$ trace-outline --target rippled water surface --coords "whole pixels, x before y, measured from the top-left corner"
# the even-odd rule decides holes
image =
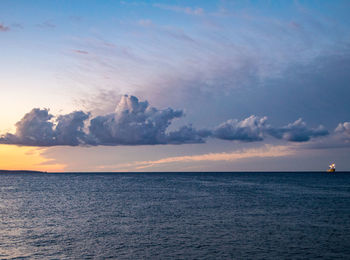
[[[334,175],[323,173],[175,173],[93,174],[89,173],[73,174],[56,174],[2,173],[0,177],[0,259],[22,258],[27,259],[231,259],[350,259],[350,173],[338,173]]]

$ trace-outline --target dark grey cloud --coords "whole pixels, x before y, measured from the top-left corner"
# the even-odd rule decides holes
[[[213,132],[213,136],[220,139],[229,140],[236,140],[250,142],[263,140],[263,136],[266,123],[267,117],[260,118],[253,115],[239,122],[237,119],[232,119],[225,122],[216,127]]]
[[[336,147],[350,147],[350,122],[342,122],[344,123],[339,123],[337,127],[336,127],[334,131],[333,138],[329,140],[329,143]]]
[[[23,118],[18,122],[16,124],[16,132],[14,135],[9,133],[0,139],[2,143],[15,144],[20,144],[32,146],[43,146],[54,145],[55,135],[53,128],[53,124],[50,120],[54,117],[50,114],[48,109],[44,109],[34,108],[29,113],[25,114]]]
[[[55,140],[58,145],[69,145],[76,146],[87,142],[87,137],[84,131],[84,122],[89,118],[89,114],[81,111],[76,111],[69,114],[63,115],[58,116],[57,121],[57,125],[55,129],[55,134],[56,140]]]
[[[0,143],[33,146],[46,146],[67,145],[71,146],[84,145],[144,145],[167,144],[202,143],[211,132],[204,130],[197,130],[190,126],[185,126],[175,131],[167,133],[166,130],[170,125],[172,120],[184,116],[182,111],[169,108],[163,109],[158,109],[150,106],[147,101],[141,102],[135,97],[124,95],[121,99],[114,112],[106,115],[97,116],[88,121],[90,114],[82,111],[77,111],[64,115],[60,115],[55,118],[50,114],[48,109],[43,109],[35,108],[24,116],[16,125],[16,130],[15,134],[8,133],[0,137]]]
[[[71,146],[86,145],[105,145],[109,146],[122,145],[141,145],[174,144],[204,143],[208,137],[226,140],[246,142],[262,141],[266,135],[292,142],[305,142],[313,138],[324,136],[330,134],[322,126],[315,128],[308,128],[305,123],[300,119],[283,127],[275,128],[267,124],[267,117],[251,116],[242,120],[232,119],[221,124],[212,130],[194,128],[190,125],[181,127],[177,130],[167,131],[174,119],[183,117],[183,111],[170,108],[160,109],[150,106],[147,101],[140,101],[135,96],[123,95],[113,113],[97,116],[89,120],[91,114],[80,111],[75,111],[71,113],[55,117],[49,113],[48,109],[35,108],[24,116],[16,125],[16,130],[14,134],[8,133],[0,137],[0,143],[33,146],[48,146],[67,145]],[[350,141],[350,123],[346,122],[338,125],[335,134],[339,140],[343,136]]]
[[[287,125],[283,127],[274,127],[267,124],[267,117],[258,117],[253,115],[239,122],[237,119],[232,119],[225,122],[216,127],[213,132],[213,136],[217,138],[226,140],[250,142],[258,141],[262,141],[266,135],[274,137],[278,139],[282,139],[291,142],[308,142],[311,138],[315,138],[329,135],[329,132],[321,125],[316,128],[308,128],[305,122],[301,119],[299,119],[294,122]],[[340,129],[340,125],[337,127]]]
[[[174,110],[170,108],[164,109],[158,109],[150,106],[147,101],[141,102],[135,97],[123,95],[114,113],[93,118],[90,122],[89,131],[89,142],[93,145],[142,145],[171,144],[202,143],[206,141],[203,139],[211,134],[209,130],[197,130],[190,126],[184,126],[177,130],[169,132],[167,130],[173,120],[183,116],[182,110]]]
[[[267,133],[268,133],[274,137],[280,139],[282,139],[293,142],[304,142],[308,141],[312,138],[315,137],[319,137],[328,135],[330,133],[322,126],[317,127],[319,128],[307,128],[306,123],[300,118],[294,122],[289,124],[286,126],[279,128],[274,128],[270,127],[267,129]]]
[[[66,115],[57,116],[55,125],[51,120],[53,119],[53,115],[49,114],[49,109],[44,109],[34,108],[28,113],[18,122],[16,124],[16,133],[14,134],[8,133],[1,137],[0,138],[0,143],[9,144],[13,144],[31,146],[44,146],[67,145],[75,146],[85,142],[86,138],[86,134],[83,131],[84,121],[90,116],[82,111],[76,111]]]
[[[171,132],[167,135],[167,142],[173,144],[195,143],[203,143],[205,142],[205,138],[211,136],[212,134],[210,130],[204,130],[206,129],[201,130],[197,130],[191,126],[184,126],[179,129],[179,130]]]
[[[141,103],[135,96],[123,96],[114,113],[108,115],[95,117],[91,120],[89,129],[91,137],[94,139],[94,144],[111,145],[129,145],[152,144],[163,144],[167,143],[167,137],[165,132],[173,119],[183,116],[183,112],[179,110],[174,110],[170,108],[159,110],[153,107],[150,107],[147,101]]]
[[[309,142],[305,143],[302,148],[311,149],[330,149],[345,148],[349,148],[350,146],[350,122],[341,122],[343,123],[339,123],[337,127],[327,136],[323,138],[314,139]]]

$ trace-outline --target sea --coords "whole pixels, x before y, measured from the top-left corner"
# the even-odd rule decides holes
[[[18,173],[0,173],[0,259],[333,259],[350,259],[350,173],[296,172],[168,173]]]

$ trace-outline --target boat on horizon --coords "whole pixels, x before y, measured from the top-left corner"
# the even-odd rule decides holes
[[[329,170],[328,168],[327,172],[332,173],[336,172],[335,171],[335,163],[333,163],[329,165]]]

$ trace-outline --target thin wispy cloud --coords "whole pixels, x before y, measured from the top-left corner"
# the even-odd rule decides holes
[[[176,156],[163,158],[158,160],[138,161],[133,162],[129,163],[112,165],[102,166],[99,167],[100,170],[109,170],[113,169],[120,170],[131,170],[135,171],[157,166],[178,163],[208,162],[233,161],[252,158],[265,158],[284,157],[294,155],[297,151],[289,146],[277,145],[279,146],[267,145],[262,146],[264,147],[244,149],[238,151],[221,153],[211,153],[198,155]]]
[[[12,22],[11,27],[19,29],[23,29],[25,27],[20,23],[13,23]]]
[[[154,25],[150,19],[140,19],[138,23],[142,26],[149,27]]]
[[[80,54],[85,54],[83,55],[89,54],[89,52],[82,50],[73,50],[73,52]]]
[[[183,13],[190,15],[203,15],[204,13],[204,12],[203,8],[197,7],[185,7],[173,5],[159,4],[153,4],[153,6],[161,9],[171,11]]]
[[[325,52],[334,52],[327,46],[333,46],[342,34],[341,29],[333,30],[334,25],[330,22],[313,15],[313,19],[319,19],[321,26],[302,15],[292,20],[287,20],[268,17],[261,14],[257,15],[249,14],[249,9],[245,11],[238,8],[234,12],[235,16],[227,18],[217,17],[210,17],[213,21],[221,24],[222,28],[218,31],[207,27],[202,28],[202,22],[193,23],[191,29],[170,22],[165,24],[154,19],[140,18],[136,23],[141,29],[129,24],[124,24],[129,33],[123,36],[132,38],[132,42],[137,44],[125,45],[122,40],[117,47],[124,53],[128,53],[133,55],[117,55],[111,51],[109,55],[105,55],[106,50],[102,50],[98,47],[90,46],[97,49],[95,58],[90,61],[81,61],[86,63],[81,69],[82,73],[93,67],[98,73],[86,73],[86,78],[93,78],[107,73],[110,80],[118,81],[118,86],[123,85],[133,88],[133,93],[139,93],[144,96],[149,95],[164,94],[170,92],[180,100],[187,96],[211,94],[216,95],[225,95],[234,93],[239,88],[255,88],[264,84],[271,79],[281,78],[294,66],[301,66],[310,64],[316,56]],[[112,89],[114,84],[105,81],[105,77],[97,80],[96,84],[109,84]],[[137,73],[137,77],[129,76],[131,67]],[[330,39],[325,36],[328,31],[335,35]],[[161,7],[171,8],[169,6],[160,4]],[[147,93],[142,93],[143,89],[147,89]]]
[[[48,21],[45,21],[36,25],[38,27],[44,29],[54,29],[56,28],[56,24],[53,23],[53,22],[46,20]]]
[[[1,23],[0,24],[0,32],[5,32],[10,30],[10,27],[5,25]]]

